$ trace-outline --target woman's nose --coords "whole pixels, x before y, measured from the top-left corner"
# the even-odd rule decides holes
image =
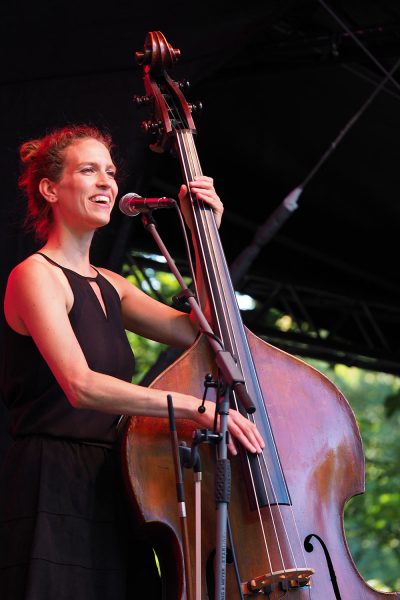
[[[96,184],[101,187],[107,187],[107,188],[111,187],[111,182],[109,177],[107,174],[100,171],[98,173]]]

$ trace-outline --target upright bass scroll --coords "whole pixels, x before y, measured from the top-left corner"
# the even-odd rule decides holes
[[[247,418],[253,419],[267,444],[260,457],[242,451],[232,461],[232,496],[229,510],[232,533],[230,545],[236,556],[228,568],[225,596],[228,600],[263,595],[273,600],[288,596],[294,600],[378,600],[400,598],[400,594],[384,594],[372,589],[362,580],[351,559],[343,532],[343,508],[348,498],[364,490],[363,452],[358,428],[348,403],[334,385],[319,372],[297,359],[262,341],[244,327],[219,236],[212,213],[203,203],[192,198],[194,232],[212,316],[212,327],[241,369],[246,389],[258,410]],[[165,597],[172,600],[186,598],[178,518],[175,512],[173,465],[170,457],[168,424],[164,418],[132,417],[125,430],[122,452],[123,469],[132,505],[152,539],[160,559]],[[142,68],[146,95],[136,99],[137,103],[153,107],[153,116],[143,126],[151,135],[151,149],[157,152],[172,150],[177,157],[186,184],[202,172],[194,141],[195,127],[190,108],[179,85],[167,73],[179,56],[179,51],[172,48],[161,32],[149,32],[143,50],[135,55]],[[175,390],[201,396],[205,373],[216,372],[213,354],[201,336],[196,343],[152,383],[152,387]],[[215,512],[213,491],[214,455],[209,447],[202,452],[204,478],[203,521],[208,523],[203,536],[202,559],[203,599],[214,597]],[[189,444],[194,426],[192,422],[179,422],[178,437]],[[189,529],[193,531],[193,499],[187,489]],[[234,393],[232,393],[233,408],[241,410]]]

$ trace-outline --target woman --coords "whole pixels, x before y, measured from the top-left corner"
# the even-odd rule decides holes
[[[119,275],[103,268],[94,268],[89,261],[90,246],[95,231],[108,223],[117,196],[116,169],[110,154],[111,139],[94,128],[79,126],[55,131],[41,139],[25,143],[20,149],[24,169],[20,182],[27,195],[29,217],[44,244],[40,250],[15,267],[9,277],[4,304],[7,327],[7,347],[4,374],[4,396],[11,415],[11,432],[15,440],[7,455],[1,479],[0,520],[0,593],[3,600],[36,599],[112,600],[140,596],[140,580],[134,575],[142,572],[143,545],[136,552],[118,521],[120,502],[118,471],[112,450],[118,414],[167,417],[166,391],[141,387],[130,383],[133,371],[133,358],[124,329],[167,344],[187,348],[196,338],[197,326],[191,317],[153,300]],[[198,413],[199,399],[175,391],[173,395],[176,417],[193,419],[201,427],[212,427],[213,407],[211,403],[204,414]],[[263,442],[255,426],[235,411],[231,411],[230,433],[251,452],[260,452]],[[190,183],[191,192],[211,206],[219,225],[223,209],[210,178],[202,176]],[[182,186],[179,196],[182,206],[188,205],[187,188]],[[134,594],[128,591],[133,576]],[[237,452],[231,438],[230,451]]]

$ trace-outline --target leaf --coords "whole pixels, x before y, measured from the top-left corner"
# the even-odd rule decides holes
[[[384,400],[385,414],[388,419],[392,417],[396,411],[400,410],[400,391],[399,389],[396,393],[388,395]]]

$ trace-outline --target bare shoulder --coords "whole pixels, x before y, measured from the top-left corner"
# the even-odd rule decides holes
[[[34,305],[38,305],[45,301],[62,303],[66,306],[68,301],[68,291],[60,276],[60,274],[37,255],[32,255],[14,267],[10,273],[8,278],[4,302],[4,310],[7,321],[11,327],[21,333],[25,333],[23,323],[26,312]]]
[[[37,255],[31,255],[23,261],[15,266],[10,273],[8,279],[7,288],[14,287],[23,288],[31,284],[32,280],[43,279],[41,278],[47,279],[50,275],[50,271],[42,261],[38,259]]]
[[[57,285],[61,280],[57,269],[48,264],[40,255],[33,254],[14,267],[10,273],[8,280],[7,288],[15,286],[22,290],[26,288],[31,289],[32,283],[37,288],[43,283],[50,285]]]

